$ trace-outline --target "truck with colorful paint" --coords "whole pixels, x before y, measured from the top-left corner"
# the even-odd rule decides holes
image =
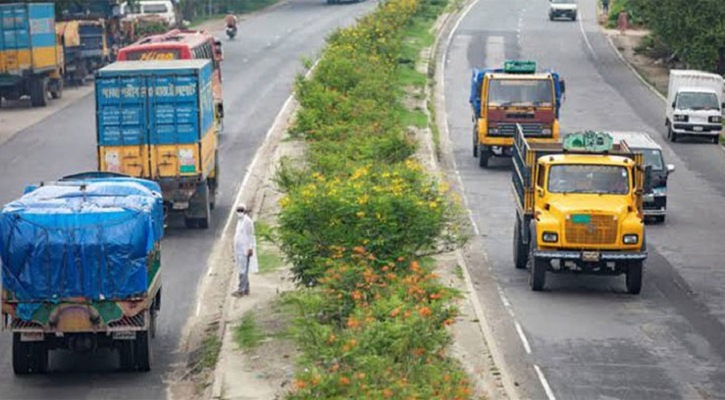
[[[510,157],[517,123],[521,125],[527,138],[534,142],[557,142],[559,137],[559,113],[566,84],[555,71],[538,71],[535,61],[517,61],[507,60],[502,68],[484,69],[474,69],[469,100],[473,111],[473,128],[472,133],[473,155],[478,158],[480,167],[487,168],[492,157]]]
[[[151,368],[151,339],[154,335],[161,294],[160,242],[163,237],[163,208],[159,185],[153,182],[121,176],[96,173],[65,178],[60,181],[29,186],[22,197],[6,205],[0,213],[0,258],[2,266],[2,328],[12,332],[12,363],[15,374],[43,373],[47,371],[49,350],[65,350],[91,352],[101,348],[111,348],[119,352],[121,369],[147,371]]]
[[[642,287],[643,266],[647,253],[644,225],[643,198],[650,174],[644,163],[643,155],[628,148],[626,142],[615,143],[610,134],[591,131],[566,135],[561,143],[533,142],[526,138],[522,128],[518,125],[514,141],[512,184],[517,207],[513,239],[513,256],[515,268],[530,268],[530,286],[533,291],[543,291],[547,272],[604,275],[625,274],[627,292],[638,295]]]
[[[99,171],[119,173],[155,181],[161,186],[166,214],[173,213],[183,214],[186,227],[206,229],[209,225],[211,211],[214,207],[219,175],[218,152],[218,132],[216,128],[212,83],[212,62],[208,60],[171,60],[167,61],[126,61],[113,63],[97,71],[95,79],[98,161]]]
[[[10,101],[29,95],[32,107],[40,107],[48,105],[48,92],[55,99],[62,97],[63,84],[62,77],[64,61],[62,47],[57,39],[55,25],[55,3],[13,3],[11,4],[0,4],[0,97]]]

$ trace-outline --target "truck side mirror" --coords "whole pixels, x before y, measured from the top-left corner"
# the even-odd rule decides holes
[[[652,166],[645,166],[644,169],[644,180],[643,185],[644,193],[650,193],[652,189]]]
[[[560,82],[560,86],[561,92],[563,95],[566,91],[566,85],[564,80],[562,80]]]
[[[676,106],[676,102],[674,100],[671,105],[671,106],[674,110]]]
[[[672,164],[667,164],[667,173],[670,174],[674,172],[675,172],[675,166]]]
[[[721,105],[721,109],[725,110],[725,103],[724,101]]]

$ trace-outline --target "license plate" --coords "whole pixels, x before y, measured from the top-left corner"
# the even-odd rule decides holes
[[[189,203],[187,202],[174,202],[172,208],[175,210],[184,210],[189,208]]]
[[[579,224],[587,224],[591,223],[591,215],[585,214],[573,214],[571,218],[572,222],[572,223]]]
[[[694,125],[693,130],[698,132],[703,131],[703,127],[699,126],[695,126]]]
[[[24,342],[29,342],[44,341],[44,333],[40,332],[22,332],[21,335],[21,341]]]
[[[132,340],[136,339],[136,333],[132,331],[130,332],[113,332],[112,337],[113,340]]]
[[[589,262],[598,262],[600,258],[600,253],[596,251],[586,251],[582,252],[582,261]]]

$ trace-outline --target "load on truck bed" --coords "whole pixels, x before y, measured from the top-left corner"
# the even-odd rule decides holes
[[[100,171],[118,173],[156,181],[161,187],[166,212],[182,213],[187,227],[207,229],[209,225],[210,213],[214,207],[218,181],[218,133],[215,127],[212,84],[212,66],[209,60],[174,60],[170,61],[132,61],[116,62],[97,71],[95,81],[97,121],[98,162]]]
[[[65,179],[57,182],[28,187],[22,197],[6,205],[0,214],[0,258],[2,262],[2,299],[3,329],[13,332],[13,369],[16,374],[41,373],[48,369],[48,351],[56,349],[67,349],[86,352],[105,347],[117,349],[123,370],[150,370],[151,338],[155,332],[156,315],[160,307],[161,282],[160,269],[160,242],[163,236],[163,207],[159,186],[154,182],[120,176],[101,176],[97,177]]]
[[[530,266],[530,284],[533,291],[544,290],[546,273],[578,273],[610,275],[626,274],[626,286],[629,293],[638,294],[642,286],[643,263],[647,256],[643,217],[643,187],[647,187],[650,174],[644,166],[642,153],[633,153],[624,142],[615,143],[609,134],[591,131],[566,135],[562,143],[531,143],[525,136],[519,125],[514,144],[512,183],[517,206],[513,242],[514,267],[521,269]]]

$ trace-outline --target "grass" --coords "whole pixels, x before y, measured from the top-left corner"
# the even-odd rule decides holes
[[[454,273],[457,278],[461,280],[463,280],[465,279],[463,269],[460,265],[456,265],[454,268]]]
[[[221,348],[221,340],[214,334],[209,334],[203,341],[198,360],[196,364],[196,369],[201,370],[212,368],[216,366]]]
[[[285,265],[284,260],[275,252],[266,248],[262,248],[258,253],[259,272],[263,274],[275,271]]]
[[[401,119],[405,126],[414,126],[418,128],[426,128],[428,125],[428,116],[422,111],[418,109],[416,110],[408,110],[404,109],[401,113]]]
[[[234,329],[233,336],[235,343],[242,349],[249,349],[254,348],[260,344],[266,337],[266,336],[259,327],[253,314],[249,313],[244,315],[239,325]]]

